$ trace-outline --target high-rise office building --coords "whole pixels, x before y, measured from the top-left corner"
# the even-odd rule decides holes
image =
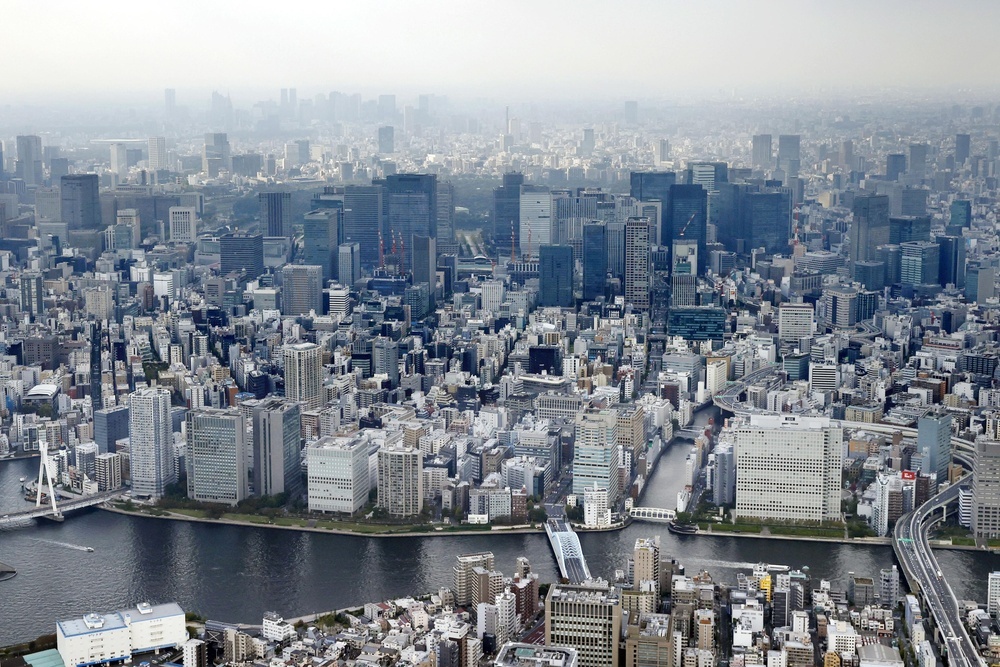
[[[40,137],[33,135],[18,135],[16,139],[16,151],[15,174],[16,178],[22,179],[26,186],[39,186],[44,184],[43,177],[43,159],[41,141]]]
[[[342,243],[338,248],[338,272],[337,281],[342,285],[352,290],[354,284],[361,278],[361,253],[359,243]]]
[[[671,283],[671,305],[675,307],[693,306],[697,305],[697,244],[695,240],[674,239],[671,256],[672,260],[670,277]]]
[[[173,448],[172,425],[170,414],[171,399],[169,390],[161,387],[148,387],[138,389],[129,396],[129,467],[133,495],[140,497],[147,496],[157,499],[163,496],[168,485],[176,481]]]
[[[772,136],[769,134],[761,134],[752,136],[751,159],[751,163],[754,170],[766,170],[771,168],[772,164]]]
[[[889,198],[884,195],[873,195],[855,198],[853,208],[853,221],[849,233],[850,237],[849,256],[853,274],[853,262],[874,259],[875,250],[877,246],[889,243],[890,226],[889,221]]]
[[[933,475],[939,483],[947,482],[951,459],[951,450],[952,420],[951,415],[945,412],[927,413],[918,419],[917,451],[923,455],[924,467],[922,473]]]
[[[743,219],[742,229],[750,233],[744,238],[748,238],[750,248],[764,248],[769,253],[787,253],[791,231],[791,197],[788,191],[782,192],[746,193],[743,206],[741,208]]]
[[[849,171],[855,169],[856,160],[854,150],[854,145],[852,140],[849,139],[842,142],[838,158],[840,165]]]
[[[169,237],[170,241],[177,243],[195,243],[197,240],[198,226],[198,219],[196,207],[177,207],[169,207],[168,219]]]
[[[889,218],[890,229],[889,234],[889,243],[896,244],[912,241],[926,241],[930,240],[931,221],[929,216],[895,216]]]
[[[291,498],[296,498],[301,488],[300,455],[301,407],[294,401],[277,397],[267,397],[253,407],[253,489],[257,495],[271,496],[286,493]]]
[[[103,454],[116,451],[115,443],[119,440],[129,437],[129,408],[123,405],[104,408],[94,410],[94,441],[98,444],[99,453]]]
[[[319,345],[311,343],[296,343],[285,345],[283,351],[285,390],[285,396],[289,399],[299,403],[308,409],[322,408],[324,401],[323,379],[324,380],[322,349]]]
[[[701,185],[680,184],[671,186],[668,219],[665,229],[665,233],[661,238],[661,243],[672,248],[673,240],[681,238],[698,241],[698,275],[704,274],[707,263],[707,222],[708,206],[707,193]]]
[[[368,501],[370,486],[369,457],[369,440],[364,437],[336,437],[326,436],[310,444],[306,449],[307,465],[308,506],[310,511],[352,514],[361,510]]]
[[[649,218],[637,217],[631,217],[626,221],[625,230],[625,281],[624,292],[626,305],[631,304],[634,309],[642,311],[648,310],[650,305],[649,277],[650,273],[649,258],[651,222]]]
[[[219,237],[220,255],[220,272],[224,275],[234,272],[245,272],[247,280],[254,280],[264,273],[263,246],[263,236],[259,234],[231,233]]]
[[[321,266],[323,284],[337,279],[338,248],[342,240],[343,225],[342,221],[343,209],[339,207],[330,207],[310,211],[303,216],[303,260],[305,264]]]
[[[385,510],[390,516],[399,517],[413,516],[420,513],[423,507],[423,455],[420,449],[395,445],[384,445],[377,453],[377,477],[378,483],[377,506]]]
[[[382,126],[378,128],[378,152],[384,154],[389,154],[394,153],[394,128],[391,126]]]
[[[369,270],[380,265],[381,254],[380,249],[383,234],[388,236],[388,232],[384,229],[384,218],[385,186],[378,184],[368,186],[356,185],[348,185],[344,187],[344,233],[343,238],[345,243],[357,243],[360,250],[360,262],[362,267]]]
[[[454,241],[455,195],[454,185],[450,182],[446,181],[439,181],[437,184],[437,238],[442,242],[446,242],[450,243]]]
[[[98,175],[93,173],[86,174],[75,174],[63,176],[60,180],[61,212],[61,220],[71,230],[92,230],[101,228],[101,212]]]
[[[236,409],[199,408],[188,411],[186,418],[186,438],[185,461],[188,497],[193,500],[234,506],[248,496],[248,470],[247,429],[243,415]]]
[[[885,174],[886,180],[893,182],[898,181],[900,176],[906,172],[906,155],[899,153],[886,155],[886,167]]]
[[[656,221],[658,234],[662,244],[668,243],[664,226],[669,209],[671,187],[677,183],[676,173],[671,171],[630,172],[630,196],[642,202],[660,201],[661,205],[660,212],[660,219]]]
[[[659,537],[654,538],[638,538],[634,546],[632,560],[632,571],[633,589],[640,590],[642,582],[652,582],[659,598],[660,590],[660,546]]]
[[[914,143],[909,146],[909,163],[908,170],[910,174],[917,177],[921,177],[925,174],[928,154],[929,154],[929,145],[925,143]]]
[[[555,224],[556,216],[556,209],[553,194],[547,186],[533,186],[525,185],[521,187],[520,202],[520,232],[519,237],[521,254],[537,258],[540,246],[554,243],[556,238]]]
[[[405,267],[412,267],[412,237],[417,236],[437,238],[437,178],[435,174],[393,174],[385,179],[387,202],[387,229],[398,234],[404,246],[403,259]]]
[[[260,210],[261,226],[266,236],[275,237],[287,237],[292,235],[292,208],[290,192],[263,192],[258,195]]]
[[[787,173],[791,169],[797,172],[798,164],[801,160],[800,139],[800,135],[779,135],[778,140],[778,166]]]
[[[778,309],[778,333],[780,341],[791,343],[796,343],[802,338],[810,336],[813,331],[814,310],[811,303],[797,303],[783,302]]]
[[[843,429],[831,424],[830,418],[781,415],[755,415],[750,416],[749,424],[734,428],[736,458],[736,512],[738,516],[768,519],[820,522],[841,519],[840,495],[842,470]]]
[[[901,283],[910,285],[937,284],[940,277],[940,245],[929,241],[913,241],[900,244],[901,252]]]
[[[956,167],[962,167],[969,158],[971,154],[971,134],[959,134],[956,134],[955,161]]]
[[[619,667],[619,643],[621,635],[622,611],[619,597],[613,586],[587,583],[587,585],[553,584],[550,588],[545,600],[545,646],[565,646],[577,650],[577,667]]]
[[[606,282],[608,259],[606,233],[606,224],[602,221],[583,224],[583,242],[582,261],[583,267],[582,296],[585,301],[593,300],[604,294]]]
[[[973,465],[972,486],[972,531],[975,538],[992,539],[1000,538],[1000,443],[981,439],[976,442]]]
[[[45,312],[44,296],[45,296],[43,279],[41,273],[31,272],[21,273],[18,280],[20,292],[20,300],[21,312],[29,314],[36,318]]]
[[[524,176],[520,173],[506,173],[503,177],[502,186],[493,189],[493,220],[494,224],[493,235],[494,241],[501,259],[506,259],[511,253],[513,248],[515,252],[520,252],[520,189],[524,182]]]
[[[147,141],[148,163],[149,169],[154,171],[168,169],[166,142],[165,137],[149,137]]]
[[[282,269],[282,313],[287,316],[294,316],[308,314],[313,311],[321,315],[323,311],[323,270],[321,266],[309,265],[286,264]]]
[[[231,165],[231,150],[226,133],[206,133],[204,137],[202,171],[209,176],[217,176],[220,171],[229,169]]]
[[[566,245],[542,245],[539,250],[539,269],[540,279],[539,306],[571,307],[574,303],[573,290],[573,276],[574,272],[572,247]]]
[[[976,262],[970,262],[966,269],[966,281],[965,294],[967,302],[984,302],[996,296],[995,287],[997,275],[996,268]]]
[[[950,205],[949,210],[950,214],[949,227],[958,229],[967,228],[971,226],[972,213],[970,200],[955,200]],[[960,231],[954,235],[961,235]],[[955,233],[950,231],[949,233]]]
[[[392,388],[399,385],[399,342],[384,336],[378,336],[371,340],[371,359],[373,375],[386,375]]]
[[[580,412],[576,418],[576,436],[573,466],[573,492],[582,498],[587,488],[607,489],[609,506],[614,507],[622,491],[618,474],[619,456],[617,441],[618,415],[614,410]]]
[[[966,256],[965,239],[960,236],[938,236],[936,240],[939,247],[939,284],[943,286],[953,285],[958,289],[963,289],[966,284]]]
[[[426,282],[432,295],[437,285],[436,275],[437,260],[436,239],[431,237],[415,235],[412,239],[412,279],[414,286]]]

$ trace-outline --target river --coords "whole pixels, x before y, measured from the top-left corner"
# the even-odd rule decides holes
[[[498,568],[509,575],[518,556],[527,556],[543,581],[553,581],[558,572],[545,534],[445,536],[381,539],[171,521],[122,515],[90,509],[59,524],[49,522],[0,533],[0,561],[17,569],[17,576],[0,584],[0,646],[54,631],[54,621],[91,611],[110,610],[143,601],[177,601],[183,608],[219,620],[259,624],[263,611],[274,610],[286,616],[296,616],[400,596],[430,592],[450,585],[455,554],[493,550]],[[580,534],[581,543],[592,574],[608,578],[623,565],[637,538],[660,534],[662,554],[679,559],[690,571],[708,569],[717,580],[734,582],[737,570],[756,562],[780,563],[795,567],[809,566],[813,577],[830,579],[842,587],[849,571],[872,577],[894,560],[891,548],[739,538],[674,536],[657,524],[635,523],[620,532]],[[937,553],[944,570],[959,596],[984,600],[987,573],[1000,567],[1000,557],[974,552],[945,551]],[[688,447],[680,441],[665,452],[651,480],[643,505],[673,508]],[[37,459],[0,462],[0,514],[28,506],[18,495],[19,478],[37,475]],[[697,421],[703,423],[713,411],[700,412]]]

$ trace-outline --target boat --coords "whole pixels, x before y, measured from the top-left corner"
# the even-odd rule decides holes
[[[90,546],[86,547],[86,551],[89,552],[93,552],[95,551],[93,547],[88,547]]]
[[[667,525],[668,531],[675,534],[696,534],[698,530],[698,526],[691,524],[681,524],[675,521],[670,521]]]
[[[787,572],[791,569],[786,565],[774,564],[768,564],[766,569],[770,572]]]

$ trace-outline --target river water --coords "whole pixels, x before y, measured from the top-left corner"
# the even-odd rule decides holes
[[[545,534],[370,538],[298,532],[252,527],[211,525],[118,515],[97,509],[73,515],[61,524],[46,522],[0,533],[0,560],[19,571],[15,578],[0,583],[0,646],[53,632],[55,620],[89,612],[119,608],[143,601],[177,601],[183,608],[217,620],[259,623],[263,612],[273,610],[290,617],[400,596],[430,592],[451,585],[453,560],[456,554],[488,550],[495,553],[498,570],[511,574],[517,556],[527,556],[544,581],[554,581],[558,571]],[[661,535],[661,553],[679,559],[690,571],[708,569],[717,580],[735,581],[736,572],[758,561],[810,568],[813,577],[832,579],[835,587],[843,586],[848,572],[871,576],[894,561],[891,548],[728,537],[674,536],[660,524],[634,523],[623,531],[579,535],[592,575],[610,578],[624,563],[638,537]],[[1000,567],[1000,557],[974,552],[940,551],[937,558],[959,597],[984,600],[987,573]],[[641,504],[669,508],[674,506],[688,448],[681,440],[663,454]],[[19,478],[37,475],[38,459],[0,462],[0,514],[28,507],[19,495]],[[697,421],[703,423],[713,411],[700,412]]]

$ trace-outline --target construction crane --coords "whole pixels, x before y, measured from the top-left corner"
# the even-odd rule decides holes
[[[694,211],[686,222],[683,227],[679,232],[678,237],[684,237],[686,231],[688,227],[693,221],[696,216],[698,212]]]

